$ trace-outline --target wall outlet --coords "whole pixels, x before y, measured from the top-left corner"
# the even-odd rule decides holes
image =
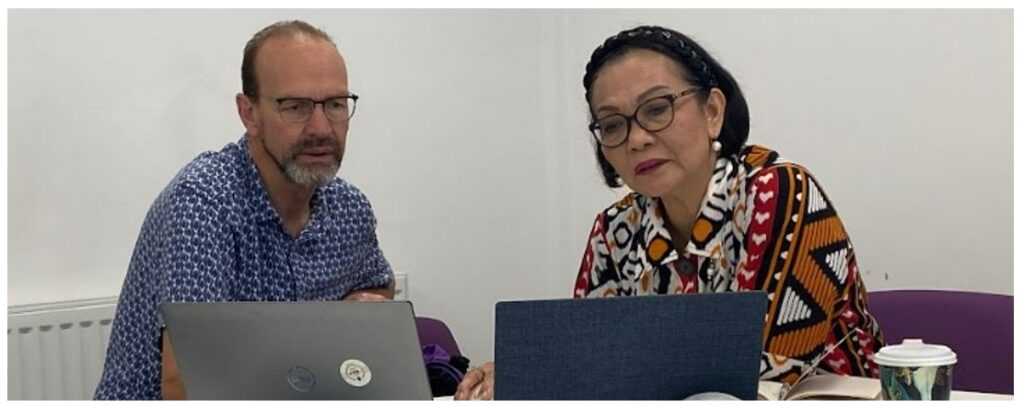
[[[406,273],[395,273],[395,291],[394,300],[407,301],[409,300],[408,295],[408,282]]]

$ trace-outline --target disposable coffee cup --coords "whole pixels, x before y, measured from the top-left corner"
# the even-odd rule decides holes
[[[883,347],[874,355],[874,361],[879,365],[883,400],[949,400],[950,396],[953,365],[957,362],[956,354],[948,347],[936,344],[926,344],[920,339],[905,339],[902,344]]]

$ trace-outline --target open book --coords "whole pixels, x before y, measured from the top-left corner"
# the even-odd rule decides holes
[[[758,388],[758,400],[802,400],[806,399],[819,400],[881,400],[881,384],[878,378],[871,378],[826,374],[804,377],[793,387],[787,391],[782,383],[767,381],[760,381]]]

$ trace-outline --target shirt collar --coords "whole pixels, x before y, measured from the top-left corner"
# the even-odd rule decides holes
[[[735,164],[732,157],[721,157],[716,161],[714,169],[701,205],[700,213],[711,211],[720,213],[721,209],[714,206],[711,198],[716,195],[729,194],[728,187],[736,181]],[[652,247],[656,240],[663,239],[668,242],[672,242],[671,236],[665,224],[665,220],[659,198],[648,198],[642,202],[645,223],[641,229],[644,233],[645,247]],[[687,243],[686,252],[701,257],[712,257],[711,253],[703,248],[720,246],[721,234],[716,234],[698,248],[695,244],[692,235]],[[669,244],[667,255],[661,259],[660,264],[666,265],[679,259],[680,255],[673,244]],[[730,220],[720,216],[710,230],[720,230],[719,224],[724,223]]]
[[[238,145],[242,162],[242,175],[244,188],[242,192],[244,200],[249,203],[249,207],[254,218],[260,222],[279,221],[278,215],[272,204],[255,163],[252,158],[248,145],[248,135],[244,134],[239,141]]]
[[[280,225],[281,221],[279,215],[274,207],[247,145],[248,135],[244,134],[238,143],[243,161],[243,175],[245,187],[243,193],[255,220],[260,223],[273,222]],[[310,200],[310,219],[298,238],[303,239],[317,237],[323,233],[324,218],[329,215],[329,206],[326,191],[334,182],[316,188]]]

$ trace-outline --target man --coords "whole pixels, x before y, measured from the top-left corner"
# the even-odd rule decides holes
[[[141,229],[119,301],[103,374],[95,395],[96,399],[148,399],[185,397],[159,311],[161,303],[201,301],[381,300],[393,298],[393,274],[376,241],[374,215],[366,197],[354,186],[334,177],[342,160],[349,121],[354,112],[357,96],[349,92],[345,62],[328,34],[302,21],[277,22],[255,34],[245,47],[242,68],[243,93],[236,96],[237,109],[247,133],[218,152],[202,153],[178,173],[153,204]]]

